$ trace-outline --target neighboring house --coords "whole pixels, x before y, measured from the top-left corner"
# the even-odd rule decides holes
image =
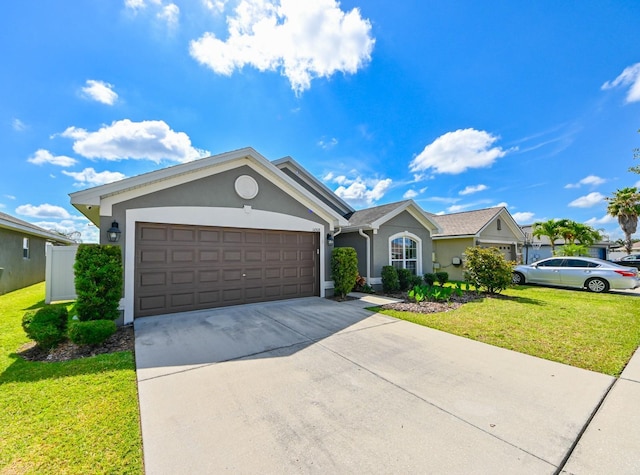
[[[533,225],[520,226],[526,238],[523,250],[523,263],[528,264],[545,258],[552,257],[553,255],[550,239],[546,236],[536,237],[533,236]],[[589,256],[602,259],[609,259],[609,249],[611,243],[607,240],[603,240],[595,243],[588,248]],[[556,240],[554,244],[557,252],[566,243],[562,238],[561,238]]]
[[[47,242],[57,245],[67,245],[74,244],[74,241],[4,213],[0,213],[0,295],[25,287],[45,280],[46,253],[45,251]]]
[[[464,280],[464,251],[470,247],[480,247],[485,248],[494,247],[499,249],[508,261],[519,261],[521,257],[521,247],[524,243],[525,237],[522,231],[506,208],[502,207],[484,209],[443,215],[429,215],[443,231],[433,235],[434,255],[434,267],[436,271],[444,271],[448,273],[451,280]]]

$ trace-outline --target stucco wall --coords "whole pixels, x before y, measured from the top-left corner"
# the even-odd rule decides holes
[[[434,241],[435,255],[435,261],[441,266],[434,271],[443,271],[449,273],[449,280],[464,280],[464,270],[462,265],[453,265],[453,258],[463,259],[463,254],[466,249],[473,246],[475,242],[475,238],[460,238],[458,239],[438,239]]]
[[[335,247],[353,247],[356,251],[358,262],[358,271],[360,275],[366,277],[367,275],[366,262],[366,240],[357,232],[343,232],[335,237]]]
[[[6,229],[0,229],[0,268],[5,268],[0,277],[0,294],[10,292],[45,280],[45,268],[46,264],[45,245],[45,239],[15,231]],[[23,237],[29,237],[30,257],[27,259],[23,258]]]

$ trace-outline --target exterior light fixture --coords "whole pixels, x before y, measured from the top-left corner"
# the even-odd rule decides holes
[[[328,234],[327,235],[327,245],[332,246],[334,245],[334,238],[332,234],[330,233]]]
[[[111,226],[112,227],[107,230],[107,235],[109,243],[110,242],[118,242],[121,234],[118,223],[117,221],[113,221]]]

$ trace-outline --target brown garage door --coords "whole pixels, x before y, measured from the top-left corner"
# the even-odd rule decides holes
[[[137,223],[136,228],[135,316],[139,317],[255,302],[319,295],[318,234],[314,233],[145,223]]]

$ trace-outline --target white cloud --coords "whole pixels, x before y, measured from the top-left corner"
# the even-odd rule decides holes
[[[338,144],[338,140],[336,138],[332,138],[327,141],[326,142],[324,138],[317,143],[318,146],[324,150],[328,150],[333,148],[334,147]]]
[[[12,200],[16,200],[16,197],[14,195],[4,194],[6,195],[2,195],[6,198]]]
[[[143,9],[146,7],[145,0],[125,0],[125,6],[128,8],[135,10]]]
[[[119,172],[113,172],[107,171],[101,172],[97,172],[92,168],[87,168],[79,172],[72,172],[62,171],[62,173],[75,179],[79,185],[102,185],[124,179],[126,176]]]
[[[210,31],[190,43],[190,54],[195,60],[211,69],[216,73],[228,76],[247,65],[252,66],[262,72],[280,70],[288,79],[294,92],[299,94],[308,89],[313,78],[328,77],[337,72],[354,73],[370,60],[375,41],[371,36],[371,22],[361,17],[359,9],[355,8],[348,12],[342,11],[337,0],[241,0],[234,11],[234,15],[227,18],[229,36],[224,42]]]
[[[49,164],[55,165],[63,167],[69,167],[74,165],[78,162],[76,159],[66,156],[54,156],[48,151],[44,149],[38,149],[32,157],[28,158],[27,161],[36,165]]]
[[[594,206],[600,204],[604,204],[605,196],[598,192],[593,192],[586,195],[578,198],[567,205],[573,207],[585,208]]]
[[[532,222],[535,214],[532,212],[516,212],[518,213],[513,213],[512,216],[517,223],[520,224],[528,224]]]
[[[617,218],[607,214],[600,218],[592,218],[586,221],[585,224],[592,226],[604,224],[617,223]]]
[[[491,166],[497,158],[505,156],[508,152],[503,150],[499,147],[491,147],[500,138],[485,131],[481,131],[470,128],[447,133],[439,137],[433,142],[425,147],[423,151],[410,162],[410,171],[417,172],[433,169],[434,173],[459,174],[471,168],[483,168]]]
[[[209,155],[209,151],[199,150],[193,147],[187,134],[183,132],[175,132],[163,121],[151,121],[133,122],[128,119],[124,119],[102,127],[97,132],[89,132],[81,128],[71,127],[67,128],[61,135],[75,140],[73,147],[75,152],[87,158],[113,160],[136,159],[145,159],[157,163],[163,160],[186,162]]]
[[[597,186],[606,183],[606,180],[600,177],[594,175],[590,175],[577,182],[579,183],[565,185],[565,188],[569,189],[582,187],[582,185],[591,186]]]
[[[626,103],[636,102],[640,101],[640,63],[637,63],[624,69],[622,73],[617,78],[612,81],[608,81],[603,84],[601,88],[603,91],[621,86],[629,86],[629,88],[626,99]]]
[[[507,202],[501,202],[496,204],[492,207],[502,207],[507,208],[509,207]]]
[[[487,185],[482,184],[478,184],[480,185],[473,186],[469,186],[465,187],[462,191],[459,192],[460,195],[466,195],[476,193],[488,189]]]
[[[333,178],[334,177],[333,172],[329,172],[321,179],[324,181],[331,181]]]
[[[470,205],[453,205],[449,207],[448,206],[447,211],[450,213],[454,213],[461,212],[470,207]]]
[[[412,189],[410,189],[406,191],[403,196],[404,199],[412,199],[419,195],[419,193]]]
[[[17,131],[21,132],[26,130],[28,127],[24,122],[19,119],[15,118],[14,118],[12,122],[12,128]]]
[[[18,214],[25,216],[41,218],[49,218],[70,219],[71,216],[64,208],[46,203],[44,204],[36,206],[29,204],[18,206],[15,211]]]
[[[217,14],[221,13],[224,11],[227,1],[228,0],[203,0],[203,3],[206,8]]]
[[[386,191],[391,186],[392,180],[388,178],[380,180],[376,179],[363,180],[359,177],[354,180],[346,180],[350,183],[348,187],[341,185],[335,191],[336,195],[355,206],[371,205],[383,197]]]
[[[179,22],[180,9],[176,4],[170,3],[162,6],[161,11],[157,15],[158,18],[164,20],[170,28],[176,28]]]
[[[118,94],[113,91],[114,85],[101,81],[91,79],[86,81],[86,86],[82,88],[83,95],[88,98],[107,105],[113,105],[118,98]]]

